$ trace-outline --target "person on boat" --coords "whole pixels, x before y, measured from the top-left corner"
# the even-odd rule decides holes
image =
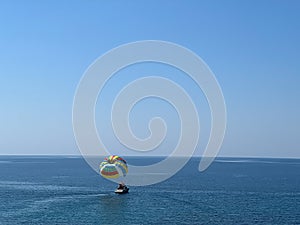
[[[125,186],[124,183],[119,183],[118,188],[119,189],[124,189]]]

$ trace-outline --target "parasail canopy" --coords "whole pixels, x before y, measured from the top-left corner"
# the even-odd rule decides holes
[[[128,171],[128,169],[127,164],[125,160],[119,156],[115,155],[111,155],[113,156],[106,157],[102,163],[100,165],[100,173],[103,177],[108,178],[112,178],[125,177]]]

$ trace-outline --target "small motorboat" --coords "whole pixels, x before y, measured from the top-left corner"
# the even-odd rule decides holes
[[[121,185],[120,183],[118,187],[115,191],[115,193],[119,194],[123,194],[128,193],[129,189],[127,186],[121,183]]]

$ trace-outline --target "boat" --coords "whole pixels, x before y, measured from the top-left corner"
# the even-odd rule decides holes
[[[118,194],[123,194],[128,193],[129,189],[126,185],[122,184],[119,184],[118,188],[115,190],[115,193]]]

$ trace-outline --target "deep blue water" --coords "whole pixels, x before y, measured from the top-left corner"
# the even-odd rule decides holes
[[[206,171],[201,173],[197,171],[199,159],[194,158],[178,173],[167,181],[154,185],[142,187],[130,187],[130,193],[126,195],[117,195],[113,193],[116,184],[105,180],[90,168],[82,158],[52,157],[37,157],[1,156],[0,161],[0,224],[140,224],[300,224],[300,159],[254,159],[218,158]],[[126,158],[130,164],[148,163],[158,158]]]

